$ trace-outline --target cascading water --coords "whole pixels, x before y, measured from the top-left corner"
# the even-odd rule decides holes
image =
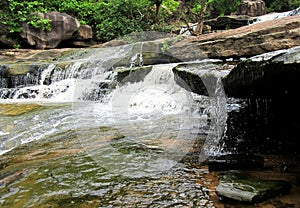
[[[217,136],[208,134],[212,143],[215,137],[217,142],[220,139],[224,125],[225,117],[219,122],[220,115],[207,111],[200,113],[198,109],[210,109],[207,98],[203,97],[197,101],[195,94],[189,93],[175,83],[172,71],[174,64],[164,65],[155,65],[142,81],[133,83],[130,82],[139,71],[133,72],[120,83],[116,90],[116,77],[117,73],[113,68],[120,62],[125,59],[129,68],[143,65],[143,59],[142,52],[143,44],[141,43],[138,47],[129,45],[104,49],[96,49],[91,52],[83,51],[64,58],[55,62],[47,64],[39,65],[38,73],[30,71],[20,77],[24,80],[36,80],[28,82],[22,81],[25,85],[15,84],[10,88],[2,88],[0,94],[2,99],[6,98],[6,101],[19,102],[23,101],[32,102],[39,104],[50,103],[72,103],[72,108],[67,111],[72,117],[74,122],[75,130],[79,132],[82,126],[93,126],[114,125],[114,122],[121,130],[120,123],[126,123],[124,129],[134,126],[136,121],[145,120],[142,122],[152,121],[146,125],[154,128],[152,133],[156,131],[160,133],[171,127],[159,122],[161,117],[167,115],[177,115],[177,124],[171,128],[175,131],[178,137],[185,138],[185,143],[182,147],[186,148],[194,143],[196,133],[191,134],[189,131],[197,132],[200,126],[207,126],[207,119],[207,113],[216,118],[217,127],[212,131],[218,131]],[[2,144],[2,153],[24,143],[42,138],[42,134],[38,136],[35,132],[35,124],[31,122],[32,128],[31,135],[26,138],[16,130],[14,135],[11,131],[10,138],[6,134]],[[218,96],[219,81],[215,83],[206,83],[208,88],[214,87],[217,89],[209,89],[212,106],[216,106],[220,110]],[[139,49],[139,53],[132,52],[134,47]],[[42,131],[49,133],[49,128],[44,128]],[[53,127],[52,123],[43,126]],[[157,130],[157,126],[162,126],[161,130]],[[203,82],[211,82],[209,78]],[[50,132],[56,131],[54,127]],[[139,137],[142,135],[136,135],[132,137]],[[200,118],[206,118],[202,122]],[[37,123],[36,124],[38,128],[41,125]],[[31,83],[37,83],[33,86]],[[37,119],[31,118],[33,121]]]
[[[141,46],[128,45],[119,47],[81,51],[49,63],[39,64],[39,74],[30,70],[19,77],[22,81],[29,78],[36,81],[20,82],[12,87],[10,77],[5,77],[7,68],[1,79],[8,83],[0,92],[1,99],[0,108],[0,154],[4,157],[10,154],[17,154],[24,149],[27,158],[36,158],[34,163],[26,168],[24,179],[11,184],[9,189],[1,189],[0,206],[15,202],[15,197],[25,200],[23,206],[45,205],[58,195],[64,197],[101,197],[101,206],[118,205],[118,200],[112,198],[111,189],[116,195],[124,197],[124,187],[132,187],[125,191],[129,193],[132,188],[146,195],[152,191],[156,192],[160,199],[151,196],[144,200],[139,195],[129,194],[122,206],[132,207],[136,198],[143,205],[158,206],[171,202],[165,202],[165,194],[169,195],[171,189],[177,189],[172,195],[178,203],[189,206],[198,206],[202,204],[213,207],[208,199],[207,189],[198,184],[203,170],[191,169],[188,175],[180,161],[193,152],[196,143],[204,143],[203,148],[197,152],[196,159],[202,161],[208,156],[220,150],[211,146],[217,144],[223,132],[226,119],[226,100],[222,93],[221,79],[212,79],[209,75],[203,80],[210,96],[199,96],[181,87],[175,82],[172,70],[176,64],[161,64],[143,67],[143,51]],[[117,83],[119,70],[129,70],[129,74]],[[32,186],[23,183],[33,177],[35,181]],[[136,179],[129,181],[124,180],[123,176]],[[187,198],[181,194],[190,192],[191,196]],[[40,161],[48,158],[46,163]],[[134,68],[139,65],[140,69]]]

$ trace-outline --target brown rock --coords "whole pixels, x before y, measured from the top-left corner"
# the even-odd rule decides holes
[[[230,30],[202,35],[197,37],[189,37],[169,47],[166,51],[178,59],[185,61],[208,57],[213,58],[247,57],[248,57],[272,51],[294,47],[299,45],[300,41],[300,20],[299,16],[291,16],[275,20],[267,21]]]
[[[240,15],[246,15],[254,17],[255,16],[260,16],[266,14],[266,6],[264,1],[262,0],[242,0],[242,1],[239,7],[238,6],[237,14]]]
[[[93,33],[92,28],[88,25],[80,25],[79,29],[78,30],[78,34],[76,38],[76,40],[89,40],[93,38]]]
[[[56,12],[50,12],[46,13],[39,13],[40,17],[50,20],[51,27],[51,31],[43,31],[41,28],[37,29],[32,26],[25,23],[23,25],[23,30],[20,35],[31,45],[39,49],[56,48],[63,40],[67,40],[76,37],[80,24],[77,19],[72,17],[68,14]]]

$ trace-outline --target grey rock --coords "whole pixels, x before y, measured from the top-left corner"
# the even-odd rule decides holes
[[[269,180],[253,179],[248,177],[244,175],[232,174],[227,174],[221,178],[220,182],[216,189],[216,192],[219,197],[223,199],[231,199],[244,202],[251,203],[256,203],[281,194],[286,194],[290,190],[292,186],[289,182],[282,180]]]

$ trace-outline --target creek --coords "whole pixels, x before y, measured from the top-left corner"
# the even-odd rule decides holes
[[[74,50],[50,61],[30,62],[9,62],[1,64],[0,112],[0,207],[195,207],[217,207],[215,190],[218,180],[217,174],[208,171],[206,160],[212,156],[243,151],[256,152],[255,146],[262,145],[251,140],[245,129],[249,128],[246,118],[253,118],[255,125],[261,125],[262,130],[270,113],[270,102],[264,99],[244,100],[226,97],[220,77],[229,73],[228,64],[218,60],[195,60],[186,64],[196,63],[200,66],[199,70],[208,95],[198,95],[192,92],[183,80],[175,80],[172,69],[178,64],[174,63],[150,64],[144,55],[143,43],[112,47]]]
[[[151,71],[140,80],[133,81],[141,75],[133,70],[121,81],[117,81],[118,70],[134,67],[135,58],[139,57],[137,65],[142,65],[142,57],[130,45],[126,46],[87,50],[84,49],[53,61],[30,64],[28,71],[22,72],[12,70],[20,63],[8,63],[1,66],[1,74],[14,74],[8,79],[1,76],[0,105],[0,150],[1,158],[0,185],[0,207],[138,207],[199,206],[214,207],[210,197],[210,183],[213,183],[213,176],[209,175],[207,168],[200,166],[199,160],[203,161],[210,155],[214,155],[221,151],[217,145],[223,133],[227,116],[226,97],[219,96],[223,91],[219,79],[205,80],[210,96],[200,96],[188,91],[176,84],[172,70],[175,64],[159,64],[151,66]],[[125,66],[116,66],[125,59]],[[212,64],[207,60],[202,64]],[[21,71],[27,69],[21,66]]]

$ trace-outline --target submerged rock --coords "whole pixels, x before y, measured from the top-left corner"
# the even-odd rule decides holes
[[[243,175],[237,175],[229,174],[223,176],[220,181],[220,184],[216,187],[216,192],[219,197],[225,199],[231,199],[249,203],[254,203],[262,201],[280,194],[286,194],[290,190],[292,186],[289,182],[282,180],[263,180],[248,178]]]
[[[41,105],[35,104],[18,104],[20,105],[12,104],[0,104],[0,116],[17,116],[43,108]]]
[[[214,157],[210,159],[209,158],[208,165],[209,171],[218,171],[237,170],[243,170],[258,169],[262,169],[264,166],[264,158],[260,156],[256,155],[236,154],[229,154],[227,155],[223,155]]]

